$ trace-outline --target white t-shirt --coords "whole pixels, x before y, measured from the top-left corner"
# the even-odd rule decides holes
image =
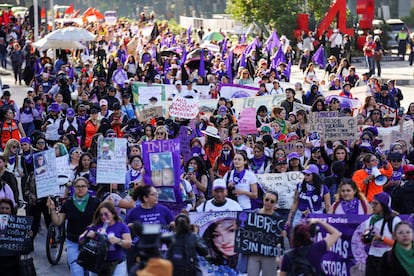
[[[217,206],[212,203],[214,200],[214,198],[213,198],[198,206],[197,209],[198,212],[202,212],[221,211],[242,211],[242,208],[239,203],[229,198],[226,198],[226,201],[224,205],[222,206]]]
[[[257,183],[257,179],[255,174],[250,170],[246,170],[244,175],[242,179],[235,185],[235,189],[251,192],[250,185],[253,184]],[[251,209],[251,205],[250,198],[246,195],[240,195],[236,197],[238,202],[244,211],[246,209]],[[233,180],[234,171],[233,169],[230,173],[229,181],[227,182],[236,182],[234,181]],[[223,179],[227,179],[227,174],[230,172],[227,172],[224,177]]]
[[[382,257],[385,252],[389,251],[392,248],[380,241],[377,240],[372,242],[370,247],[369,250],[369,255],[377,257]],[[389,228],[387,221],[384,226],[384,230],[383,231],[382,236],[389,239],[393,239],[392,233]],[[380,235],[381,235],[381,228],[383,223],[383,219],[382,219],[374,223],[374,232]],[[369,225],[371,217],[370,218],[363,222],[362,225],[362,231],[366,231],[365,230],[370,228],[370,225]],[[396,224],[400,222],[402,220],[397,216],[393,218],[392,227],[394,231]]]

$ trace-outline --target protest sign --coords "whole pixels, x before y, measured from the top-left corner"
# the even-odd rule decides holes
[[[179,131],[180,147],[180,153],[183,155],[184,159],[184,164],[186,164],[188,160],[192,157],[192,153],[190,148],[190,144],[191,140],[195,137],[195,133],[192,128],[187,127],[185,126],[181,126]]]
[[[280,217],[261,214],[254,212],[239,212],[237,219],[237,229],[235,247],[235,251],[241,253],[248,255],[259,255],[273,257],[282,256],[284,252],[282,247],[283,243],[283,238],[280,234],[284,228],[285,221]]]
[[[285,151],[286,155],[287,155],[292,152],[294,152],[296,151],[295,144],[296,146],[296,141],[286,143],[282,143],[284,142],[282,141],[277,144],[277,148],[281,148]]]
[[[256,175],[258,182],[265,191],[272,191],[277,192],[279,196],[277,205],[279,209],[290,209],[293,202],[294,193],[296,188],[297,184],[302,182],[304,178],[303,173],[296,171],[291,172],[282,173],[260,174]]]
[[[97,163],[97,183],[102,184],[110,184],[115,183],[124,184],[125,182],[126,163],[127,157],[127,139],[123,138],[98,138]]]
[[[69,155],[63,155],[65,156],[56,157],[56,166],[57,182],[59,186],[59,191],[60,189],[59,195],[63,196],[66,189],[66,188],[65,184],[69,182],[71,174],[73,173],[69,165]]]
[[[147,107],[139,112],[139,120],[145,122],[146,122],[151,119],[154,118],[163,116],[163,110],[162,106],[154,106],[152,107]]]
[[[324,124],[323,135],[325,141],[346,140],[352,139],[354,140],[358,138],[357,121],[355,117],[339,117],[335,118],[326,118],[323,120]]]
[[[238,122],[239,132],[240,134],[245,135],[255,133],[257,133],[256,120],[256,108],[244,108],[241,112],[240,117]]]
[[[159,192],[159,196],[158,200],[161,202],[182,204],[182,196],[180,188],[180,170],[174,168],[180,168],[180,139],[176,138],[177,139],[163,140],[156,140],[143,142],[142,147],[142,155],[144,162],[145,173],[144,178],[144,182],[149,185],[153,185]]]
[[[338,112],[336,111],[321,111],[319,112],[311,112],[308,117],[309,121],[308,125],[309,129],[309,132],[317,132],[322,133],[324,130],[324,118],[334,118],[338,117]]]
[[[384,128],[385,127],[377,127],[378,133],[378,138],[381,139],[384,145],[383,148],[384,148],[388,149],[391,143],[398,141],[396,140],[405,139],[409,139],[405,141],[410,141],[414,131],[414,122],[411,120],[405,120],[402,122],[403,123],[396,126]],[[364,129],[370,126],[366,126],[361,129]]]
[[[256,87],[248,86],[243,85],[231,84],[220,84],[219,87],[221,97],[224,97],[229,99],[232,98],[238,98],[255,97],[260,88]]]
[[[170,107],[169,108],[169,112],[170,116],[187,119],[191,119],[195,118],[198,114],[199,110],[199,99],[195,98],[185,98],[179,95],[176,95],[173,99]]]
[[[26,216],[17,216],[2,214],[0,217],[0,256],[12,256],[24,254],[28,254],[33,248],[31,239],[29,233],[31,230],[32,222],[33,218]]]
[[[34,169],[36,186],[37,198],[41,198],[46,197],[52,195],[57,195],[59,192],[59,185],[57,181],[56,160],[55,151],[52,147],[52,149],[34,154]]]
[[[165,88],[163,85],[157,84],[149,84],[142,82],[132,82],[132,91],[133,101],[136,106],[147,104],[149,103],[149,99],[152,97],[156,97],[158,101],[158,102],[166,100],[165,93]]]
[[[398,109],[395,109],[386,105],[379,103],[377,103],[378,109],[382,112],[382,116],[389,115],[394,118],[396,118],[398,114]]]
[[[236,268],[238,261],[239,254],[234,250],[237,226],[236,220],[237,216],[237,212],[224,211],[222,212],[190,212],[190,222],[199,227],[199,235],[205,242],[209,249],[209,255],[212,257],[207,260],[203,260],[199,262],[202,273],[203,276],[224,275],[238,275]]]

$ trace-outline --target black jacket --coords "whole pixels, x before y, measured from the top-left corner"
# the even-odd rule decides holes
[[[392,208],[398,212],[402,214],[410,214],[414,213],[414,180],[408,180],[410,181],[406,181],[403,185],[397,187],[396,186],[391,195],[392,197]]]
[[[391,251],[389,251],[385,252],[381,259],[380,264],[380,270],[379,268],[380,273],[379,276],[408,276],[408,274],[406,270],[402,267],[395,254],[395,244]]]

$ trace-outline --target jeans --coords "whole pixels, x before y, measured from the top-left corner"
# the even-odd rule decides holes
[[[66,240],[67,254],[68,262],[70,266],[70,271],[72,276],[81,276],[86,275],[87,271],[82,267],[78,265],[76,261],[80,251],[79,250],[79,244],[74,242],[67,239]]]
[[[277,275],[277,272],[276,257],[259,256],[253,255],[249,255],[248,258],[248,267],[247,274],[250,275],[260,275],[260,271],[262,271],[262,276],[272,276]]]
[[[0,66],[4,68],[5,69],[7,69],[7,54],[0,54]]]
[[[127,270],[126,262],[124,261],[117,265],[112,276],[124,276],[128,275]],[[97,276],[97,274],[92,272],[89,272],[89,276]]]
[[[373,56],[367,57],[369,56],[366,56],[366,60],[367,66],[369,70],[369,74],[370,76],[375,74],[375,67],[374,58]]]

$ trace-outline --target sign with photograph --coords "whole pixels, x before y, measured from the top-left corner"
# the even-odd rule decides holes
[[[127,157],[127,139],[123,138],[101,138],[98,140],[97,161],[97,183],[100,184],[104,183],[109,184],[115,183],[124,184],[125,182],[126,163]]]

